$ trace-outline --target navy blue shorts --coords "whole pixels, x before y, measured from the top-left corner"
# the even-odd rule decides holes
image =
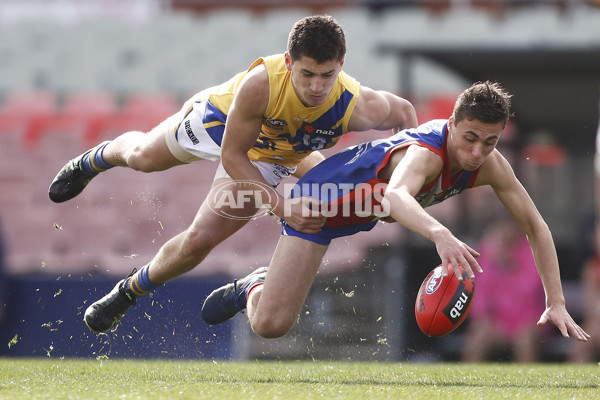
[[[344,226],[335,228],[324,226],[321,231],[315,234],[308,234],[299,232],[290,226],[282,219],[281,221],[282,227],[282,235],[287,236],[295,236],[323,245],[329,245],[333,239],[352,235],[361,231],[370,231],[376,224],[378,220],[376,220],[361,224]]]

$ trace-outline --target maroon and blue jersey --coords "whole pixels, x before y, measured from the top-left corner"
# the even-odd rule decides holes
[[[296,236],[321,244],[328,245],[333,238],[351,235],[358,232],[371,230],[381,217],[388,216],[382,211],[381,203],[388,181],[380,178],[379,173],[387,164],[393,152],[411,145],[418,145],[428,149],[441,157],[443,161],[443,168],[437,177],[423,187],[415,197],[421,206],[425,207],[436,204],[473,186],[479,169],[472,171],[463,171],[456,176],[450,177],[446,150],[447,128],[447,120],[433,120],[416,128],[403,130],[390,137],[369,142],[350,147],[328,158],[310,170],[294,186],[289,198],[310,197],[319,199],[323,205],[324,213],[327,217],[326,224],[318,234],[304,234],[293,229],[282,220],[282,234]]]

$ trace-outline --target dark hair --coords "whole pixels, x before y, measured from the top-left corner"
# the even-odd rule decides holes
[[[475,83],[460,94],[455,104],[453,112],[454,120],[456,124],[465,119],[475,119],[485,123],[497,123],[502,122],[505,124],[512,115],[510,109],[512,96],[496,82],[485,81]]]
[[[342,29],[335,19],[328,15],[316,15],[304,18],[295,23],[288,37],[287,51],[293,61],[305,56],[313,59],[320,64],[333,60],[342,61],[346,53],[345,35]]]

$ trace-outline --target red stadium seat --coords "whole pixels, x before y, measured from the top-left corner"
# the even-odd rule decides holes
[[[179,105],[176,97],[169,93],[132,93],[126,97],[123,106],[123,112],[129,114],[136,114],[141,115],[149,113],[154,113],[157,120],[156,123],[160,122],[172,114],[179,110]]]
[[[28,126],[26,134],[26,143],[31,148],[36,148],[40,141],[44,141],[45,136],[51,136],[47,141],[54,141],[53,136],[57,135],[64,153],[72,153],[71,149],[75,146],[69,146],[69,137],[72,137],[75,142],[82,145],[76,148],[75,152],[79,152],[83,150],[83,140],[89,124],[92,119],[97,117],[108,116],[115,113],[117,109],[117,100],[114,94],[106,92],[90,93],[77,92],[66,94],[63,105],[58,111],[51,113],[38,115],[33,118]]]
[[[449,94],[439,93],[441,94],[435,94],[429,97],[424,105],[416,106],[419,123],[423,123],[435,119],[448,119],[452,114],[457,95],[453,93]]]
[[[25,145],[26,131],[33,118],[44,115],[48,115],[56,111],[56,95],[52,92],[46,91],[32,92],[9,92],[5,97],[0,107],[0,155],[3,161],[11,160],[20,156]]]
[[[28,115],[33,115],[39,113],[44,113],[54,111],[57,105],[57,101],[55,93],[50,91],[34,91],[30,92],[9,92],[5,97],[0,108],[0,115],[3,116],[7,114]]]
[[[115,138],[122,133],[132,130],[146,132],[150,130],[171,115],[178,111],[179,106],[174,95],[166,93],[159,93],[149,94],[135,93],[126,97],[122,107],[119,112],[114,114],[93,118],[86,134],[86,140],[88,147],[96,144],[101,141]]]
[[[118,100],[115,94],[111,92],[70,92],[65,95],[62,110],[66,113],[78,113],[87,115],[101,113],[106,114],[111,113],[116,111],[118,107]]]

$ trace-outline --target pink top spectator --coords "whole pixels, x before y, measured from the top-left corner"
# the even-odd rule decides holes
[[[478,260],[485,273],[476,276],[476,293],[469,318],[473,324],[479,320],[487,319],[509,339],[514,338],[518,332],[527,326],[534,326],[545,309],[545,299],[543,289],[527,239],[517,226],[511,220],[503,220],[495,224],[479,243],[477,248],[480,253]]]

